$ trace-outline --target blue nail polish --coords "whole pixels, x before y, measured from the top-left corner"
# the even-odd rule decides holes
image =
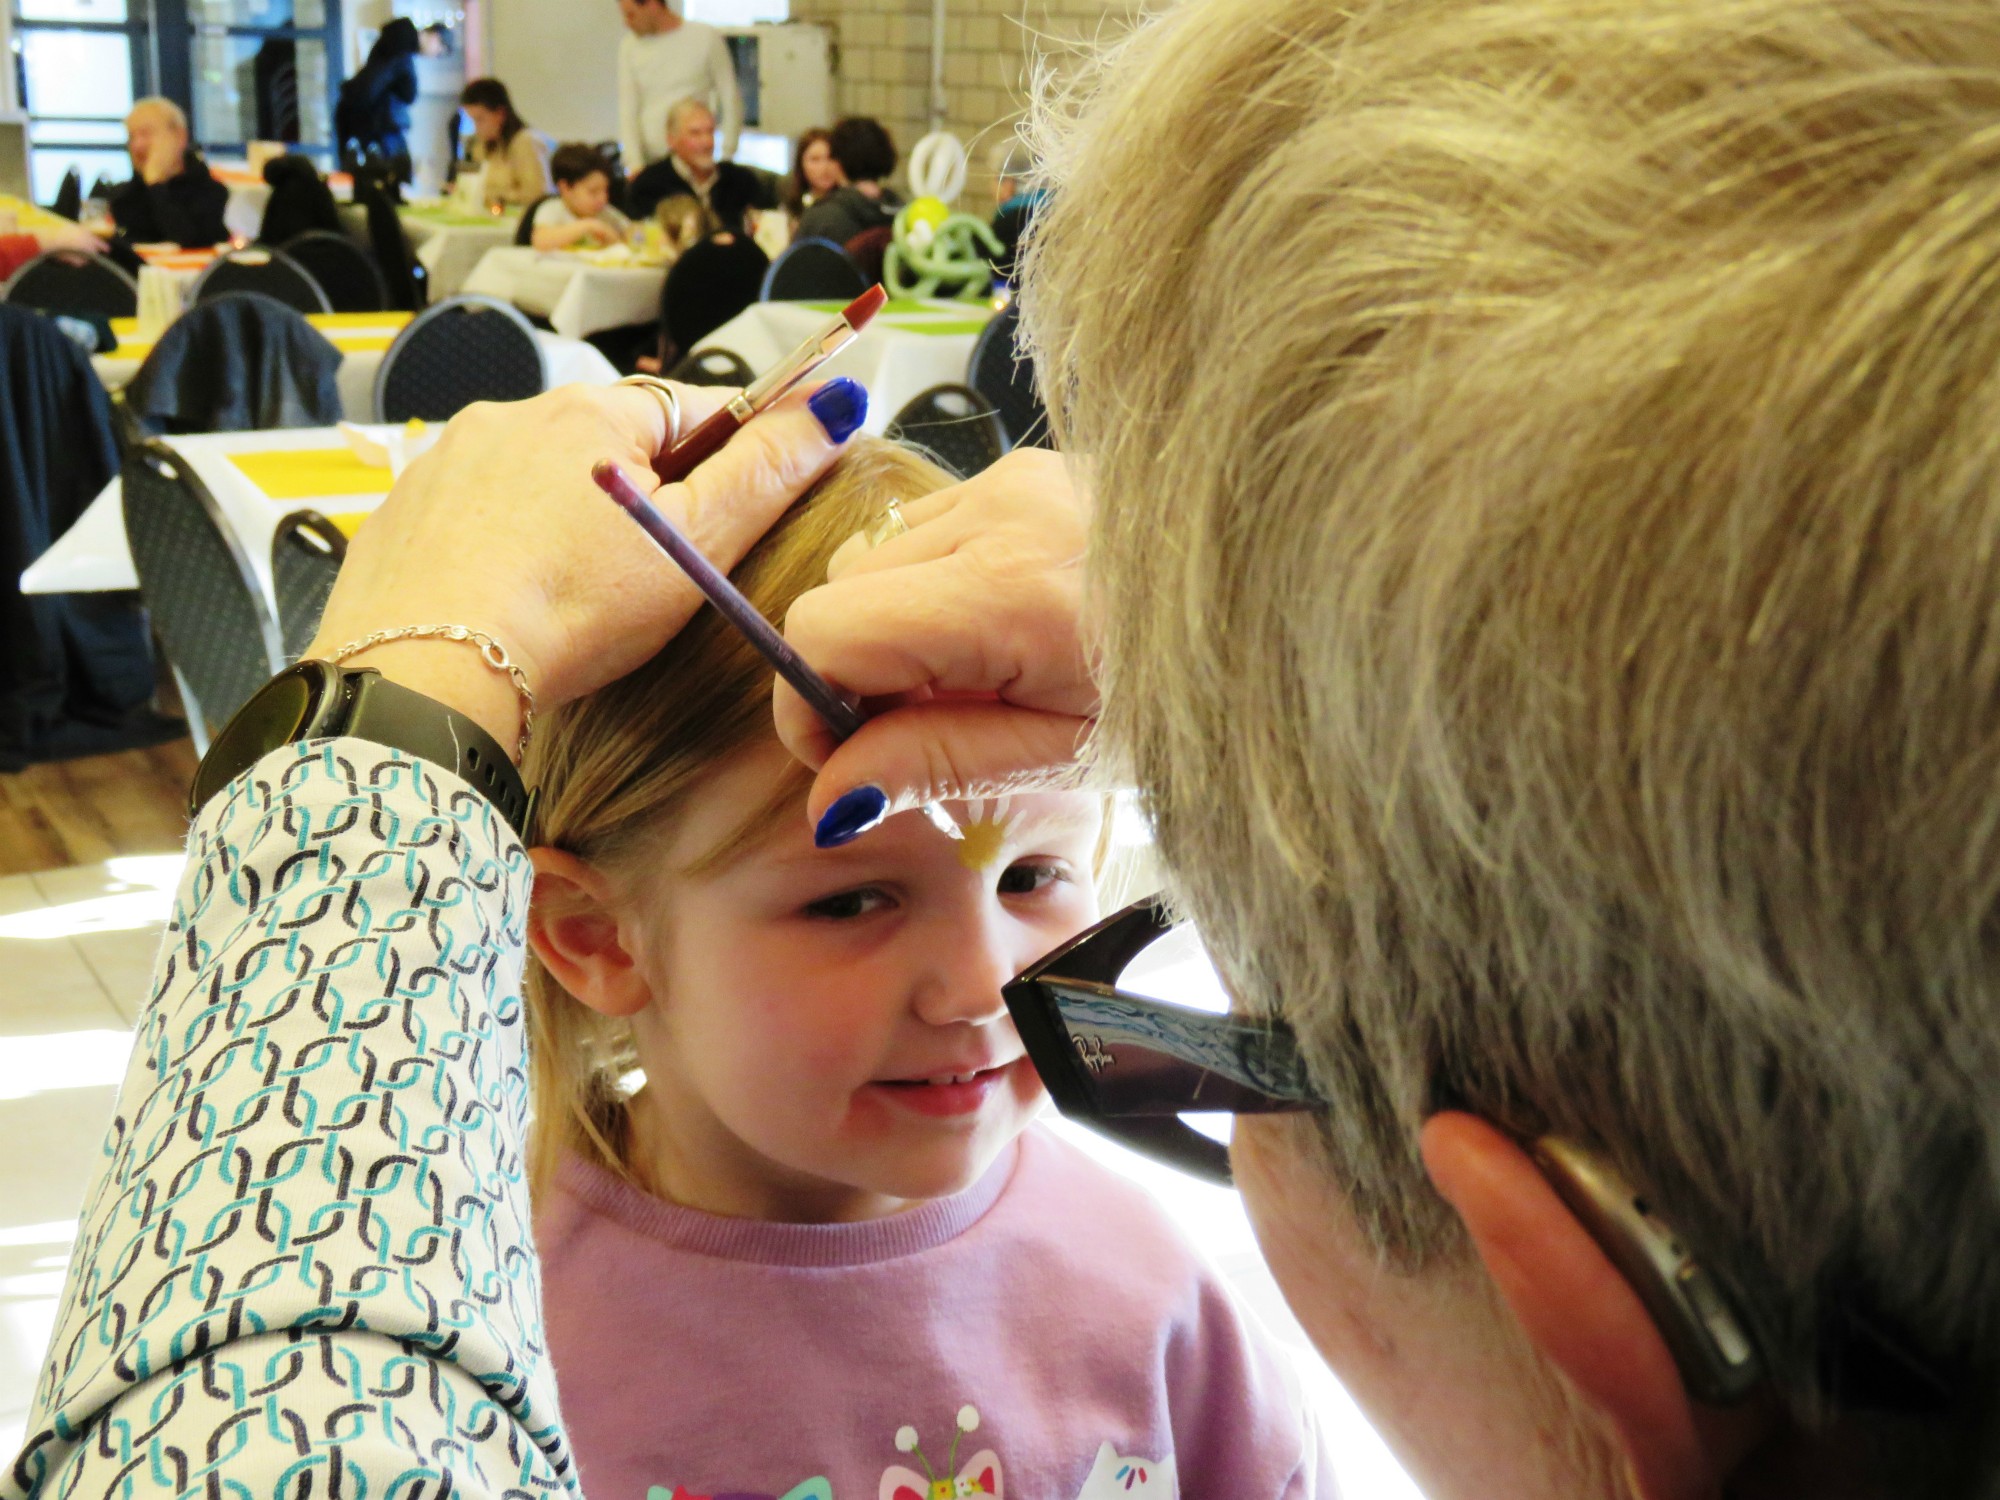
[[[817,848],[828,849],[843,846],[880,824],[887,813],[889,800],[880,788],[869,784],[848,791],[830,805],[817,824],[814,839]]]
[[[860,429],[867,415],[868,399],[866,389],[854,379],[844,376],[828,382],[808,399],[808,407],[834,444],[842,443]]]

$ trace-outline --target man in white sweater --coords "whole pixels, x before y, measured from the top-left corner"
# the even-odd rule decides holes
[[[728,48],[720,32],[705,24],[684,21],[666,0],[617,0],[629,33],[621,41],[619,60],[620,137],[626,172],[632,175],[667,155],[666,116],[673,104],[690,97],[709,103],[721,128],[722,157],[733,156],[742,123],[741,100]]]

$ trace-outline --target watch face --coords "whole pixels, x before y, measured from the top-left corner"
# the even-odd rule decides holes
[[[196,811],[265,753],[303,737],[325,685],[322,675],[302,668],[323,667],[321,663],[302,663],[278,675],[245,704],[214,739],[198,770],[191,798],[191,808]]]

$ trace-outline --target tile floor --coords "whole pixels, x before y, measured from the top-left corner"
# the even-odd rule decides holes
[[[81,1198],[129,1051],[130,1031],[148,990],[153,957],[179,872],[178,855],[117,858],[102,864],[0,878],[0,1458],[17,1448],[62,1285]],[[1077,1142],[1148,1184],[1296,1357],[1303,1380],[1323,1416],[1347,1500],[1418,1500],[1418,1493],[1308,1346],[1263,1267],[1236,1195],[1189,1180],[1131,1155],[1081,1130],[1072,1130]]]

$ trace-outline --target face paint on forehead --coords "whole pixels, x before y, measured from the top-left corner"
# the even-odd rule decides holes
[[[1005,848],[1007,835],[1014,814],[1010,798],[1005,796],[991,799],[974,799],[964,803],[963,838],[955,846],[958,860],[966,869],[983,872],[998,860]]]

